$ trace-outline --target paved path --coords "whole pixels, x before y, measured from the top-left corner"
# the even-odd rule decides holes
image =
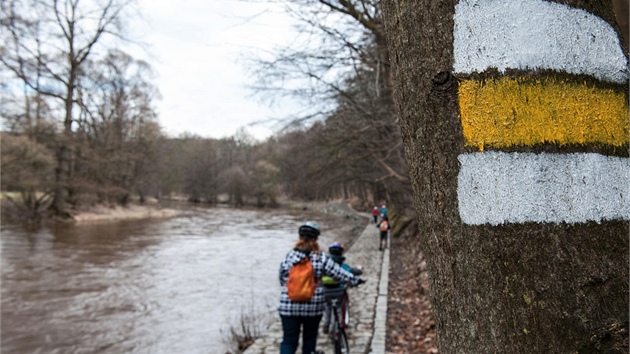
[[[354,267],[362,264],[365,270],[361,278],[368,280],[365,284],[349,290],[350,302],[350,322],[348,333],[352,354],[385,354],[385,339],[387,304],[387,296],[389,261],[389,247],[384,252],[378,250],[379,242],[379,232],[374,223],[369,223],[354,243],[345,253],[347,263]],[[266,334],[246,350],[243,354],[278,354],[282,336],[282,329],[279,317],[269,327]],[[334,347],[327,335],[320,330],[318,341],[318,349],[327,354],[334,354]],[[366,218],[366,222],[372,219],[371,215],[362,213]],[[297,354],[302,353],[299,347]]]

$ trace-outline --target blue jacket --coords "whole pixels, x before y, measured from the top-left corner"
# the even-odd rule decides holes
[[[358,276],[362,274],[362,270],[357,268],[353,268],[345,262],[346,257],[339,255],[329,255],[329,257],[333,259],[336,263],[340,264],[341,268],[353,274]],[[326,287],[343,287],[344,285],[338,282],[331,277],[324,276],[322,279],[322,285]]]

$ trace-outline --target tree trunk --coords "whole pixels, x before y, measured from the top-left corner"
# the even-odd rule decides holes
[[[72,163],[74,152],[73,145],[74,141],[72,129],[75,85],[78,68],[79,66],[71,59],[66,95],[64,99],[65,109],[65,114],[63,128],[63,136],[60,140],[57,154],[58,156],[58,163],[55,175],[55,187],[54,200],[52,204],[52,208],[57,216],[66,217],[70,216],[67,210],[66,204],[69,190],[72,184],[71,178],[72,174]]]
[[[624,47],[625,52],[628,53],[629,43],[629,32],[630,28],[629,17],[629,13],[630,9],[628,0],[614,0],[612,1],[615,12],[616,19],[620,29],[622,35]]]
[[[615,19],[610,2],[572,0],[561,3],[533,0],[496,2],[481,0],[383,0],[383,11],[392,64],[394,96],[400,120],[420,229],[419,240],[427,258],[440,353],[625,353],[628,349],[628,253],[630,204],[628,200],[628,120],[627,59],[620,48],[594,49],[600,40],[619,40],[611,25]],[[612,70],[606,74],[599,69],[611,63]],[[541,32],[535,40],[526,37],[537,30]],[[562,112],[574,113],[570,118],[562,117]],[[598,57],[604,58],[602,62],[590,61]]]

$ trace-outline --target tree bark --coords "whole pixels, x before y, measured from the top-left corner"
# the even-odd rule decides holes
[[[628,0],[613,0],[612,2],[614,7],[616,19],[620,29],[621,34],[623,38],[622,42],[624,45],[625,52],[628,53],[629,45],[629,34],[630,28],[629,17],[629,13],[630,9]]]
[[[545,141],[500,146],[495,143],[471,144],[463,131],[462,108],[462,90],[466,82],[479,83],[472,91],[476,95],[496,81],[513,78],[518,88],[525,90],[528,80],[541,82],[540,91],[554,82],[579,86],[581,81],[591,89],[609,88],[627,117],[627,81],[614,83],[587,75],[568,72],[570,68],[547,70],[508,68],[502,71],[487,67],[480,72],[464,73],[454,71],[456,0],[384,0],[383,6],[386,34],[391,58],[394,94],[401,126],[420,230],[419,240],[425,254],[429,271],[440,353],[625,353],[628,349],[628,257],[629,226],[627,213],[617,218],[580,221],[560,220],[538,220],[490,222],[477,223],[464,220],[462,214],[463,194],[476,192],[460,185],[467,157],[496,156],[569,159],[576,154],[587,153],[600,159],[617,161],[628,170],[628,129],[622,127],[622,141],[610,143],[601,141],[569,142]],[[588,11],[611,24],[615,20],[610,2],[589,2]],[[541,1],[534,4],[570,12],[583,7],[583,1],[564,1],[569,5]],[[515,198],[526,186],[517,186],[505,199]],[[473,101],[472,108],[491,109],[480,101]],[[534,103],[523,98],[519,104],[531,108]],[[523,23],[536,20],[523,12]],[[622,197],[627,206],[627,179]],[[467,53],[472,57],[485,55],[481,51]],[[513,138],[517,133],[507,133],[505,138]],[[603,173],[596,167],[591,166],[596,173]],[[465,5],[477,1],[461,1]],[[478,29],[471,25],[471,33]],[[512,106],[516,116],[518,107]]]
[[[55,175],[55,186],[54,197],[52,207],[57,216],[69,217],[70,215],[67,209],[66,204],[69,187],[71,186],[72,164],[74,157],[74,151],[73,144],[74,140],[72,128],[73,118],[75,84],[77,79],[78,64],[71,58],[69,68],[69,75],[66,94],[64,98],[65,112],[63,127],[63,136],[60,140],[58,150],[58,164]],[[70,57],[74,58],[74,54],[71,50]],[[68,46],[72,49],[72,44]]]

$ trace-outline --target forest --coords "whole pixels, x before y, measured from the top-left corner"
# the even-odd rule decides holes
[[[68,218],[86,206],[97,204],[124,205],[135,200],[182,198],[197,203],[227,202],[233,205],[276,206],[280,197],[314,200],[345,198],[367,207],[386,202],[392,205],[408,205],[411,188],[407,176],[400,130],[393,107],[390,72],[381,14],[377,1],[357,3],[318,1],[286,1],[283,8],[303,24],[303,37],[318,39],[304,46],[288,46],[277,50],[272,58],[249,58],[248,66],[258,79],[252,85],[256,94],[267,98],[278,93],[302,99],[313,108],[303,116],[287,118],[281,131],[264,141],[257,141],[243,129],[224,139],[203,138],[193,132],[174,137],[162,133],[154,103],[160,96],[154,82],[155,74],[150,65],[120,50],[119,41],[133,41],[123,34],[134,4],[131,0],[97,2],[72,0],[51,2],[29,1],[3,1],[3,42],[2,71],[5,81],[2,99],[2,189],[6,200],[31,219]]]

